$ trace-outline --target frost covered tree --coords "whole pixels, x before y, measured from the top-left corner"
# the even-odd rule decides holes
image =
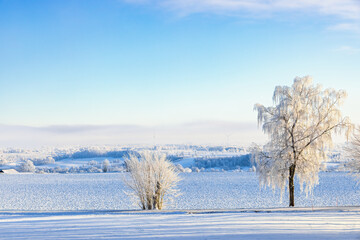
[[[177,173],[176,168],[171,162],[167,160],[165,155],[161,155],[156,153],[144,152],[139,155],[140,156],[130,155],[125,161],[126,166],[130,176],[130,180],[125,180],[125,184],[132,190],[131,194],[136,200],[138,204],[143,210],[162,209],[166,200],[169,201],[178,194],[177,184],[180,180]]]
[[[355,131],[350,142],[349,143],[346,147],[345,149],[348,156],[351,160],[346,164],[346,166],[350,171],[355,173],[360,174],[360,126],[358,126]]]
[[[262,149],[259,147],[254,148],[253,156],[257,165],[257,171],[261,185],[271,186],[274,189],[280,187],[282,194],[287,185],[289,193],[289,207],[294,206],[294,179],[297,175],[302,191],[304,184],[306,192],[311,191],[314,185],[318,184],[318,173],[320,169],[321,163],[327,159],[327,153],[332,146],[332,137],[333,133],[340,134],[344,132],[348,137],[352,129],[352,125],[348,117],[343,117],[339,108],[346,96],[346,92],[342,90],[338,91],[331,89],[322,90],[321,85],[313,86],[311,77],[306,76],[302,78],[295,78],[294,82],[292,86],[276,86],[273,96],[274,106],[268,107],[258,104],[253,108],[258,112],[258,124],[262,126],[263,132],[269,136],[269,141]]]
[[[19,169],[20,172],[35,172],[36,169],[32,161],[30,160],[26,160],[20,164]]]
[[[109,172],[110,168],[110,163],[108,159],[105,159],[102,164],[102,168],[103,172]]]

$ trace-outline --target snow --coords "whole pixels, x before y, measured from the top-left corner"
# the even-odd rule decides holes
[[[3,170],[0,170],[0,173],[9,174],[19,174],[17,173],[19,172],[14,169],[7,169]]]
[[[315,187],[313,195],[306,198],[305,194],[296,192],[296,208],[287,208],[287,201],[279,202],[279,193],[274,193],[269,189],[260,189],[256,174],[252,172],[195,172],[179,174],[182,178],[179,187],[183,194],[177,198],[174,205],[170,206],[164,211],[142,211],[133,206],[124,192],[125,188],[122,181],[126,173],[49,174],[32,174],[0,175],[0,190],[2,194],[0,201],[0,239],[199,239],[295,239],[360,239],[360,206],[360,189],[353,177],[343,172],[320,172],[320,185]]]
[[[239,212],[225,211],[212,213],[198,212],[191,214],[187,212],[151,212],[147,213],[121,212],[96,212],[64,213],[24,213],[20,212],[14,213],[0,212],[0,239],[156,239],[237,239],[290,239],[294,240],[301,239],[343,239],[354,240],[360,238],[360,208],[355,208],[335,209],[303,209],[266,211],[254,212],[256,211]]]
[[[70,211],[81,210],[120,210],[137,209],[137,206],[133,206],[124,192],[126,189],[122,181],[126,173],[88,173],[86,174],[18,174],[14,175],[0,174],[0,190],[3,194],[0,199],[0,210],[45,210],[49,211],[60,210]],[[286,207],[288,203],[285,195],[281,204],[279,192],[273,193],[271,189],[260,189],[256,174],[252,172],[197,172],[180,174],[181,180],[178,187],[182,193],[168,209],[225,209]],[[360,187],[351,175],[341,172],[322,172],[319,177],[321,182],[314,190],[313,194],[306,197],[305,193],[300,193],[298,184],[296,187],[295,204],[300,207],[325,206],[353,206],[360,205]]]
[[[36,168],[36,172],[56,173],[67,173],[102,172],[102,162],[107,159],[110,163],[110,171],[115,172],[119,172],[124,171],[123,161],[125,156],[129,153],[147,151],[155,152],[166,154],[169,158],[176,165],[180,164],[185,168],[193,169],[195,166],[203,171],[215,171],[247,169],[251,167],[245,157],[250,153],[242,146],[218,146],[196,145],[165,145],[153,146],[131,145],[127,146],[113,145],[100,145],[98,146],[69,146],[54,148],[50,147],[46,147],[34,149],[24,149],[0,148],[0,163],[1,169],[18,169],[21,164],[27,160],[31,160],[34,164]],[[333,171],[344,171],[343,164],[349,160],[343,157],[343,148],[340,144],[329,156],[330,162],[324,163],[324,170],[328,165],[328,170]]]

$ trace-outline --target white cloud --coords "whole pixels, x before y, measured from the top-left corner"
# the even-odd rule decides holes
[[[360,19],[360,4],[359,0],[124,0],[125,2],[132,3],[145,3],[165,8],[169,10],[178,12],[180,14],[187,14],[203,12],[233,14],[249,14],[264,15],[273,14],[291,11],[308,12],[328,16],[335,16],[347,19]]]
[[[360,48],[356,48],[349,46],[342,46],[336,49],[335,50],[335,51],[340,52],[342,52],[350,54],[360,53]]]
[[[347,31],[356,32],[360,32],[360,24],[352,23],[340,23],[329,27],[328,29],[334,31]]]

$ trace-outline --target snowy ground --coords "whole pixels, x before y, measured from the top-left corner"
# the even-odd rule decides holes
[[[285,209],[279,209],[267,211],[251,211],[246,212],[226,211],[215,213],[207,213],[201,212],[197,214],[185,212],[145,213],[105,212],[55,213],[16,213],[0,212],[0,239],[227,239],[311,239],[355,239],[360,239],[360,208],[335,208],[329,209],[297,209],[296,211]]]
[[[124,192],[125,188],[122,181],[126,173],[88,173],[86,174],[32,174],[0,175],[0,210],[118,210],[137,209],[132,204]],[[287,196],[285,192],[283,204],[280,200],[280,196],[278,192],[274,194],[271,189],[260,189],[256,174],[252,172],[201,172],[199,173],[187,173],[181,174],[182,180],[179,185],[180,190],[182,193],[168,209],[224,209],[247,208],[264,208],[287,207]],[[305,193],[300,193],[298,185],[296,189],[295,205],[301,207],[324,206],[360,206],[360,187],[351,175],[341,172],[322,172],[319,179],[320,183],[314,190],[313,194],[306,197]]]
[[[360,187],[352,177],[343,172],[320,172],[320,185],[314,189],[314,193],[306,198],[305,194],[299,192],[297,185],[296,206],[308,208],[286,208],[287,202],[285,197],[283,204],[279,202],[279,193],[274,193],[269,189],[259,189],[256,174],[252,172],[201,172],[183,174],[179,187],[183,194],[166,211],[135,211],[129,209],[136,209],[124,193],[125,188],[122,182],[125,173],[50,174],[32,174],[0,175],[0,239],[199,239],[346,239],[360,239],[360,206]],[[335,206],[322,208],[318,206]],[[204,210],[188,210],[190,209],[206,209]]]

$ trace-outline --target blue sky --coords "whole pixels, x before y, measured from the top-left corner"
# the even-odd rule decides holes
[[[0,124],[39,127],[58,125],[133,125],[150,127],[209,122],[236,123],[256,123],[256,114],[253,110],[253,105],[258,102],[269,106],[275,85],[291,85],[294,77],[309,75],[314,76],[314,82],[329,87],[346,90],[349,96],[343,109],[357,124],[360,120],[359,105],[360,71],[360,2],[353,0],[335,0],[325,4],[320,1],[295,1],[288,3],[278,0],[272,2],[259,0],[250,2],[242,0],[226,0],[220,1],[196,0],[104,0],[42,1],[0,0]]]

